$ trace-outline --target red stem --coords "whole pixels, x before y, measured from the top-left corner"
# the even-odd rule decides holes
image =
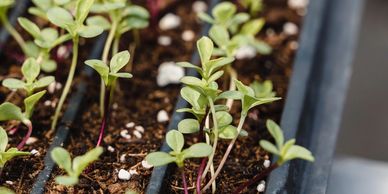
[[[18,131],[19,127],[19,125],[17,125],[17,126],[12,128],[9,130],[9,134],[13,135]]]
[[[188,194],[188,186],[187,185],[185,173],[183,169],[182,170],[182,174],[181,172],[182,177],[184,192],[186,194]]]
[[[196,188],[197,194],[201,194],[201,184],[202,176],[204,169],[206,166],[207,162],[207,158],[203,158],[200,166],[198,170],[198,174],[196,182]]]
[[[18,143],[17,149],[20,150],[23,148],[26,142],[30,137],[33,129],[32,123],[30,121],[23,123],[28,127],[28,131],[27,133],[19,144]]]
[[[147,5],[150,12],[151,17],[151,21],[152,25],[156,25],[157,21],[157,18],[159,14],[159,0],[147,0]]]
[[[100,130],[98,141],[96,145],[96,147],[100,146],[102,142],[104,134],[104,132],[108,125],[107,122],[109,118],[110,110],[110,100],[111,96],[110,94],[111,88],[109,87],[106,88],[105,96],[105,100],[104,104],[105,108],[104,109],[105,111],[102,118]]]
[[[265,169],[261,172],[259,174],[255,175],[255,177],[246,182],[239,187],[237,187],[239,188],[232,193],[234,194],[238,194],[244,190],[244,189],[257,182],[263,179],[272,171],[278,167],[278,165],[277,163],[273,163],[270,167]]]

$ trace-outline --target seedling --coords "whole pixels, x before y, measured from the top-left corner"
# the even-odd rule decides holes
[[[260,146],[269,152],[279,157],[279,159],[269,167],[264,170],[258,174],[253,178],[247,182],[241,185],[233,194],[237,194],[241,192],[246,188],[255,183],[261,180],[266,176],[272,171],[278,167],[291,160],[296,159],[300,159],[312,162],[314,161],[314,158],[310,151],[303,147],[295,144],[296,139],[291,139],[285,142],[284,141],[284,137],[283,132],[279,126],[275,122],[271,120],[267,120],[266,125],[269,132],[275,141],[276,145],[275,145],[270,142],[266,140],[260,140]]]
[[[101,60],[89,60],[85,61],[85,64],[93,68],[98,72],[106,87],[105,96],[104,108],[105,112],[103,114],[100,131],[99,138],[96,146],[99,146],[101,143],[105,129],[107,125],[107,122],[109,118],[110,108],[109,108],[112,100],[116,83],[117,78],[124,78],[128,79],[133,77],[130,73],[118,72],[127,65],[130,59],[130,55],[128,51],[123,51],[113,56],[110,62],[109,66]]]
[[[20,156],[28,155],[31,153],[27,152],[23,152],[17,150],[19,149],[15,148],[12,148],[6,149],[8,144],[8,137],[6,132],[1,126],[0,128],[0,172],[3,167],[4,167],[5,163],[15,157]],[[1,189],[0,187],[0,193],[3,193]]]
[[[15,0],[1,0],[0,5],[0,21],[3,25],[6,30],[8,31],[18,44],[24,53],[27,53],[28,49],[26,48],[26,44],[22,37],[15,29],[10,22],[8,16],[8,10],[15,4]]]
[[[27,96],[30,96],[38,89],[46,87],[50,84],[56,80],[53,76],[46,76],[39,79],[37,79],[40,73],[40,69],[41,69],[37,61],[33,58],[28,58],[23,64],[21,70],[23,75],[23,79],[21,80],[13,78],[9,78],[5,79],[2,83],[3,86],[13,90],[21,89],[26,91],[27,92]]]
[[[60,36],[56,28],[45,28],[41,30],[36,24],[25,18],[19,16],[18,20],[19,24],[34,38],[34,42],[27,42],[28,51],[25,55],[36,58],[43,71],[48,72],[52,72],[56,70],[57,66],[56,61],[50,59],[50,53],[52,49],[65,42],[71,39],[73,37],[69,34],[65,34]]]
[[[61,110],[69,92],[71,87],[78,60],[79,40],[80,37],[89,38],[95,37],[99,35],[103,32],[103,28],[99,26],[93,25],[85,25],[84,23],[95,0],[77,0],[76,5],[74,12],[75,14],[73,18],[72,12],[60,7],[56,7],[49,9],[47,13],[47,17],[51,23],[67,31],[71,35],[73,44],[73,52],[72,61],[66,83],[63,90],[62,94],[60,98],[52,121],[51,130],[55,130]]]
[[[197,143],[190,146],[189,148],[183,149],[185,143],[184,138],[182,133],[176,130],[172,130],[167,133],[166,137],[166,141],[169,146],[172,150],[172,151],[168,153],[162,152],[157,152],[151,153],[146,156],[146,161],[150,164],[154,166],[162,166],[171,163],[175,162],[182,172],[182,177],[184,185],[185,194],[189,193],[188,192],[185,175],[183,167],[184,167],[184,160],[192,158],[199,158],[208,157],[212,152],[212,147],[205,143]]]
[[[82,156],[78,156],[71,160],[70,153],[62,147],[55,147],[51,153],[51,157],[58,166],[62,169],[66,171],[67,175],[55,177],[55,183],[67,186],[73,186],[79,183],[79,177],[84,170],[93,162],[96,161],[103,152],[103,147],[97,147],[89,151]]]
[[[140,44],[140,39],[138,30],[142,29],[147,27],[149,23],[148,20],[150,16],[146,9],[140,6],[132,5],[126,1],[120,0],[116,0],[112,1],[102,1],[101,3],[97,3],[92,6],[92,12],[96,13],[105,14],[109,15],[109,20],[102,16],[101,15],[93,16],[87,19],[87,23],[90,25],[95,25],[102,26],[105,30],[109,30],[109,34],[105,44],[102,56],[102,62],[107,63],[109,52],[112,49],[112,56],[118,53],[119,47],[119,43],[122,35],[128,31],[133,30],[134,37],[136,44]],[[101,117],[104,112],[104,106],[105,88],[102,80],[101,80],[100,103],[100,109]]]

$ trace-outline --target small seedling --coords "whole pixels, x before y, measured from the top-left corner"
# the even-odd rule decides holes
[[[27,152],[23,152],[17,150],[19,149],[15,148],[12,148],[6,149],[8,144],[8,137],[6,132],[1,126],[0,128],[0,172],[3,167],[4,167],[5,163],[15,157],[20,156],[28,155],[31,153]],[[1,189],[0,187],[0,193],[3,193]]]
[[[261,180],[266,176],[272,171],[278,167],[291,160],[296,159],[300,159],[312,162],[314,161],[314,158],[310,151],[303,147],[295,144],[296,139],[291,139],[285,142],[284,141],[284,137],[283,132],[279,126],[275,122],[271,120],[267,120],[266,125],[269,132],[275,141],[276,146],[270,142],[266,140],[260,140],[260,146],[269,152],[279,157],[279,159],[269,167],[255,176],[250,180],[239,187],[233,194],[237,194],[241,192],[246,188],[255,183]]]
[[[0,3],[0,21],[3,25],[6,30],[8,31],[18,44],[24,53],[27,53],[28,49],[27,50],[26,44],[24,40],[21,35],[17,32],[10,22],[8,16],[8,10],[15,4],[15,0],[1,0]]]
[[[45,28],[41,30],[36,24],[25,18],[19,16],[18,20],[19,24],[34,38],[33,42],[27,42],[28,51],[27,56],[36,58],[43,71],[48,72],[52,72],[56,70],[57,66],[56,61],[50,59],[50,53],[52,49],[65,42],[71,39],[73,37],[69,34],[66,34],[59,36],[58,30],[54,28]]]
[[[3,86],[13,90],[21,89],[26,91],[27,92],[27,96],[31,96],[37,89],[40,89],[46,87],[55,81],[55,78],[52,76],[46,76],[39,79],[37,79],[40,73],[40,69],[41,69],[37,61],[33,58],[28,58],[23,64],[21,70],[23,75],[23,79],[21,80],[13,78],[9,78],[5,79],[2,83]]]
[[[69,186],[73,186],[77,184],[78,184],[80,174],[93,162],[96,161],[103,152],[103,148],[101,147],[97,147],[91,150],[84,154],[85,155],[75,157],[71,162],[71,159],[70,154],[68,151],[61,147],[57,147],[53,149],[51,153],[51,157],[58,166],[62,169],[66,171],[67,175],[55,177],[55,182],[62,185]]]
[[[250,84],[250,86],[254,91],[256,97],[259,98],[268,98],[275,97],[276,95],[276,94],[273,90],[273,85],[271,81],[269,80],[265,80],[265,81],[261,83],[257,81],[254,81],[254,82]]]
[[[80,37],[88,38],[92,38],[98,36],[103,32],[103,28],[99,26],[93,25],[85,25],[84,23],[95,0],[77,0],[76,5],[74,12],[72,12],[63,8],[59,7],[50,8],[47,12],[47,17],[51,23],[67,31],[71,35],[73,44],[73,54],[72,61],[66,83],[60,98],[52,121],[51,130],[55,130],[58,119],[64,103],[70,90],[74,76],[78,60],[79,40]],[[74,18],[71,13],[75,13]]]
[[[101,143],[105,129],[107,125],[108,117],[109,119],[110,108],[109,108],[112,100],[117,78],[124,78],[128,79],[133,77],[130,73],[122,72],[118,72],[127,65],[130,59],[130,55],[128,51],[123,51],[113,56],[108,66],[107,64],[100,60],[89,60],[85,61],[85,64],[93,68],[98,72],[106,87],[105,96],[104,108],[105,112],[103,114],[101,125],[99,138],[96,146],[99,146]]]

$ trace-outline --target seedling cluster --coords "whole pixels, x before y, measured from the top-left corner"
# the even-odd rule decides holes
[[[1,0],[0,5],[0,22],[16,41],[24,54],[23,63],[21,67],[22,78],[7,78],[2,81],[2,85],[12,91],[22,93],[24,105],[8,100],[0,105],[0,122],[17,121],[17,124],[6,130],[0,127],[0,171],[7,162],[17,156],[29,155],[31,153],[21,151],[33,132],[34,109],[46,93],[45,88],[55,82],[55,77],[48,75],[59,69],[60,64],[53,54],[60,46],[70,45],[72,56],[65,84],[54,113],[51,125],[51,131],[56,129],[65,101],[73,85],[73,81],[80,58],[80,45],[84,39],[95,38],[107,30],[107,34],[101,58],[87,60],[83,63],[95,70],[101,79],[100,100],[101,125],[95,148],[71,160],[71,153],[60,147],[55,148],[50,152],[51,157],[58,166],[65,171],[66,175],[55,177],[56,183],[67,186],[74,186],[78,184],[80,175],[103,153],[102,145],[111,114],[111,107],[118,78],[128,79],[132,78],[132,74],[126,71],[131,68],[134,50],[119,52],[119,45],[123,35],[131,31],[134,42],[129,47],[134,48],[141,44],[139,30],[148,27],[149,20],[156,21],[159,13],[159,0],[147,1],[151,14],[144,8],[133,4],[126,0],[32,0],[34,6],[29,8],[29,13],[43,22],[39,24],[32,19],[18,17],[18,23],[32,40],[25,41],[8,20],[8,12],[16,0]],[[203,13],[197,14],[200,19],[211,24],[208,36],[201,37],[196,44],[200,59],[200,65],[184,62],[176,63],[181,67],[194,69],[200,76],[184,76],[180,81],[184,86],[180,91],[181,97],[188,102],[189,107],[178,109],[179,113],[189,113],[190,117],[180,120],[177,127],[166,134],[166,142],[172,151],[148,153],[144,161],[155,167],[174,163],[178,166],[182,176],[183,187],[186,194],[189,192],[186,179],[185,162],[194,158],[200,158],[201,162],[198,167],[195,188],[195,193],[200,194],[211,188],[214,194],[217,188],[216,181],[224,166],[238,138],[251,135],[243,128],[250,111],[255,107],[281,100],[276,96],[272,82],[268,80],[261,82],[254,81],[249,86],[238,80],[238,72],[232,67],[243,47],[251,47],[256,54],[265,55],[272,53],[272,48],[265,42],[257,38],[266,21],[258,17],[263,7],[261,0],[239,0],[244,12],[238,12],[237,6],[230,2],[223,2],[214,7],[210,15]],[[312,154],[306,149],[295,144],[295,139],[285,141],[282,130],[273,120],[267,120],[267,128],[274,140],[275,144],[267,140],[260,140],[260,147],[280,158],[268,168],[261,172],[248,182],[242,184],[234,193],[239,193],[252,184],[263,179],[270,172],[288,161],[299,158],[309,161],[314,161]],[[7,130],[14,132],[21,128],[20,124],[26,125],[28,131],[16,148],[8,148],[8,139]],[[217,165],[214,159],[221,141],[226,141],[229,145]],[[0,186],[0,193],[13,193],[6,188]],[[241,112],[236,115],[230,112],[232,108],[238,108]],[[194,135],[198,136],[195,141],[184,141]],[[233,107],[234,101],[240,101],[240,107]],[[229,87],[220,86],[221,78]],[[127,193],[135,193],[128,190]]]

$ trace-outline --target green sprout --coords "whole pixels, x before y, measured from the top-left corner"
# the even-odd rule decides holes
[[[55,130],[61,110],[69,92],[71,87],[75,72],[78,60],[79,40],[80,37],[89,38],[95,37],[99,35],[103,32],[103,28],[99,26],[93,25],[85,25],[84,23],[95,0],[77,0],[76,5],[74,12],[74,18],[71,12],[63,8],[59,7],[50,8],[47,13],[47,16],[50,22],[59,27],[67,31],[71,35],[73,44],[73,54],[72,61],[66,83],[56,109],[51,126],[51,130]]]
[[[0,128],[0,170],[3,168],[7,161],[8,161],[15,157],[20,156],[28,155],[31,153],[27,152],[23,152],[17,150],[19,149],[15,148],[12,148],[6,149],[8,144],[8,137],[6,132],[1,126]],[[0,193],[3,193],[1,189],[0,187]]]
[[[258,174],[248,181],[244,183],[233,193],[237,194],[241,192],[246,188],[255,183],[261,180],[271,172],[275,169],[287,162],[294,159],[300,159],[312,162],[314,161],[314,157],[310,151],[303,147],[295,144],[296,140],[295,139],[291,139],[285,142],[283,132],[279,126],[275,122],[271,120],[267,120],[266,125],[269,132],[275,141],[276,146],[270,142],[266,140],[260,140],[260,146],[269,152],[279,157],[279,159],[269,167],[264,170]]]
[[[39,79],[37,79],[40,73],[40,66],[39,66],[37,61],[33,58],[28,58],[23,64],[21,70],[23,75],[23,79],[21,80],[13,78],[9,78],[5,79],[2,83],[3,86],[8,88],[12,90],[21,89],[26,91],[27,92],[27,96],[31,96],[37,89],[40,89],[46,87],[56,80],[53,76],[46,76]]]
[[[103,147],[97,147],[89,151],[82,156],[78,156],[71,160],[70,153],[62,147],[55,147],[51,152],[51,157],[58,166],[62,169],[66,171],[67,175],[55,177],[55,183],[67,186],[73,186],[79,183],[79,177],[84,170],[93,162],[96,161],[103,152]]]
[[[95,13],[106,14],[109,16],[109,20],[106,18],[100,15],[93,16],[87,19],[87,24],[92,25],[96,25],[100,26],[104,28],[104,30],[109,30],[109,34],[104,47],[102,57],[102,61],[107,64],[108,56],[111,49],[112,51],[112,55],[118,54],[120,40],[123,34],[131,30],[133,30],[134,37],[136,44],[140,44],[139,30],[145,28],[149,25],[149,20],[148,22],[150,16],[147,10],[140,6],[130,4],[128,1],[122,0],[102,0],[92,5],[91,11]],[[105,110],[104,111],[105,91],[105,87],[102,79],[101,81],[100,100],[100,111],[102,117]]]
[[[48,20],[47,13],[48,10],[55,7],[66,7],[70,5],[72,3],[74,3],[74,1],[68,0],[32,0],[32,1],[35,6],[29,8],[28,11],[31,14],[46,20]]]
[[[10,22],[8,16],[8,10],[15,4],[15,0],[1,0],[0,5],[0,23],[2,23],[5,29],[8,31],[18,44],[24,53],[27,53],[28,51],[26,44],[24,40],[21,35],[17,32]]]
[[[45,28],[41,30],[36,24],[25,18],[19,16],[18,20],[19,24],[34,38],[34,42],[27,42],[28,49],[28,53],[25,55],[36,58],[43,71],[48,72],[52,72],[56,70],[57,66],[56,61],[50,59],[50,53],[52,49],[61,44],[71,39],[73,37],[69,34],[65,34],[60,36],[56,28]]]
[[[109,66],[101,60],[89,60],[85,61],[85,64],[91,67],[97,71],[103,81],[106,88],[105,95],[104,109],[105,111],[103,114],[98,142],[96,146],[100,146],[107,123],[109,117],[110,109],[110,105],[113,98],[114,91],[116,84],[116,80],[119,78],[124,78],[128,79],[133,77],[130,73],[122,72],[118,72],[127,65],[130,59],[130,55],[128,51],[124,51],[114,55],[111,60]]]

